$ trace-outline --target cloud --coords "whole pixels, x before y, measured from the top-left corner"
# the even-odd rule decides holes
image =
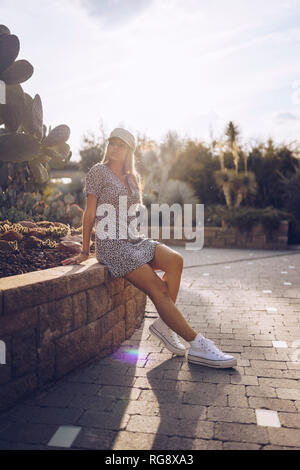
[[[285,122],[293,120],[299,120],[300,118],[300,117],[296,116],[296,115],[289,112],[280,112],[275,115],[275,119],[280,122]]]
[[[151,6],[153,0],[85,0],[81,0],[82,6],[87,10],[88,14],[97,18],[101,18],[103,29],[108,29],[115,28],[131,20],[143,11]]]

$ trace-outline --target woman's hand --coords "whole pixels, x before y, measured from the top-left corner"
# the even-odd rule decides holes
[[[61,261],[61,264],[65,265],[72,264],[79,264],[84,261],[88,259],[89,257],[89,255],[86,255],[82,253],[79,254],[74,256],[70,258],[64,259],[66,260]]]

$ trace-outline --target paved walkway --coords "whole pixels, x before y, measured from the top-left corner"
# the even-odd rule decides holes
[[[283,252],[275,251],[204,249],[199,252],[187,252],[181,247],[172,247],[184,255],[185,265],[177,305],[195,329],[214,341],[223,350],[234,354],[238,360],[237,368],[220,370],[189,364],[182,358],[172,356],[148,331],[148,327],[157,315],[154,305],[148,298],[145,318],[141,327],[110,357],[93,361],[81,367],[44,391],[37,394],[0,416],[0,449],[111,449],[115,450],[152,449],[178,450],[207,449],[300,449],[300,253],[295,251]]]

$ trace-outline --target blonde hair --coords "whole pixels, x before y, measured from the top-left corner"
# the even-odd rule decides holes
[[[139,203],[143,205],[143,199],[142,182],[140,174],[137,171],[135,165],[135,155],[133,150],[126,144],[128,148],[127,154],[124,162],[123,169],[123,173],[128,174],[130,174],[134,180],[138,189],[139,195]],[[110,162],[107,153],[108,146],[108,142],[107,141],[105,148],[104,155],[100,163],[102,164]]]

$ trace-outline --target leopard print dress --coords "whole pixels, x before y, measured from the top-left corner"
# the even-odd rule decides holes
[[[122,183],[118,176],[106,164],[98,163],[91,167],[85,178],[85,184],[84,191],[85,195],[92,194],[97,197],[97,206],[95,222],[96,230],[95,244],[96,258],[98,262],[106,265],[110,273],[112,278],[121,277],[153,259],[156,246],[161,242],[148,238],[143,234],[132,236],[128,227],[131,221],[136,218],[136,215],[127,215],[127,227],[123,225],[126,229],[126,237],[119,238],[119,234],[122,223],[122,216],[126,212],[121,208],[120,220],[121,224],[119,222],[119,196],[127,196],[127,209],[133,204],[139,204],[139,196],[138,189],[133,178],[129,174],[128,181],[131,191]],[[103,204],[113,205],[115,212],[115,216],[113,213],[115,231],[111,233],[109,228],[112,212],[105,210]],[[104,227],[105,223],[108,228],[107,238],[103,237]],[[100,237],[98,232],[99,227],[99,223],[103,219],[107,221],[100,224],[102,232]],[[126,198],[121,199],[126,202]]]

